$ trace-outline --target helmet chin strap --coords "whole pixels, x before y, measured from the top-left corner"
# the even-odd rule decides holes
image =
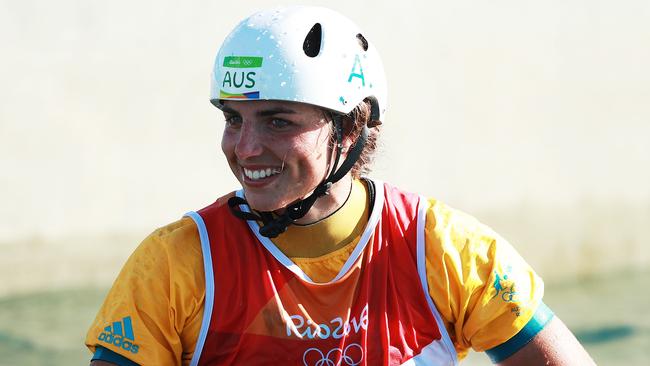
[[[334,164],[327,178],[322,181],[313,191],[311,195],[287,206],[282,214],[277,216],[269,212],[254,213],[249,204],[244,198],[235,196],[228,200],[228,204],[231,211],[236,217],[246,220],[262,221],[259,231],[260,235],[270,238],[274,238],[286,231],[287,227],[306,215],[318,198],[328,194],[332,185],[344,177],[352,168],[361,155],[367,140],[369,131],[367,126],[364,126],[354,145],[350,150],[346,158],[338,169],[337,168],[343,149],[342,143],[343,139],[343,116],[339,114],[334,114],[332,118],[336,137],[336,155]],[[241,210],[240,205],[244,205],[249,206],[248,212]]]

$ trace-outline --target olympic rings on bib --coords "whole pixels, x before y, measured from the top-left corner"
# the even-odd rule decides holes
[[[303,364],[306,366],[340,366],[342,365],[355,366],[360,364],[364,357],[364,352],[362,346],[356,343],[348,344],[344,349],[338,348],[334,348],[330,350],[325,354],[318,348],[308,348],[303,355]],[[308,359],[309,354],[316,356],[317,357]],[[353,351],[358,347],[358,353]]]

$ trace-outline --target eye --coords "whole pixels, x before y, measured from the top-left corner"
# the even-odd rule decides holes
[[[278,129],[284,129],[290,126],[292,123],[288,121],[281,119],[275,118],[270,121],[270,124],[273,128]]]
[[[226,116],[225,119],[226,127],[233,128],[237,128],[241,125],[242,121],[242,117],[235,115],[229,115],[231,116]]]

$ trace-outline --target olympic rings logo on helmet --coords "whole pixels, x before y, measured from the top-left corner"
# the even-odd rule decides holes
[[[304,366],[341,366],[343,361],[345,365],[352,366],[360,365],[364,357],[364,352],[362,346],[357,343],[351,343],[343,349],[339,348],[333,348],[325,354],[318,348],[308,348],[303,355],[303,362]],[[316,358],[320,356],[320,358],[315,360],[313,359],[308,360],[307,357],[310,354],[314,354]],[[354,353],[354,349],[358,349],[358,355]]]
[[[387,107],[387,81],[379,52],[358,25],[346,17],[328,8],[314,6],[294,5],[259,11],[240,22],[230,33],[220,46],[212,70],[210,93],[210,101],[221,109],[223,101],[239,102],[251,100],[269,100],[299,102],[317,106],[346,115],[367,99],[374,102],[375,123],[381,123]]]

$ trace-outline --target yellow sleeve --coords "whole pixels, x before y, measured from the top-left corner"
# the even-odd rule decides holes
[[[129,258],[114,283],[87,334],[85,341],[88,348],[94,353],[96,346],[103,347],[141,365],[168,365],[189,364],[201,326],[205,291],[204,271],[199,236],[195,225],[190,218],[185,218],[155,231],[144,240]]]
[[[544,289],[542,280],[507,241],[472,217],[431,199],[425,226],[426,264],[429,293],[441,315],[447,323],[446,327],[460,357],[464,358],[470,347],[477,351],[484,351],[504,343],[519,332],[530,320],[541,301]]]

